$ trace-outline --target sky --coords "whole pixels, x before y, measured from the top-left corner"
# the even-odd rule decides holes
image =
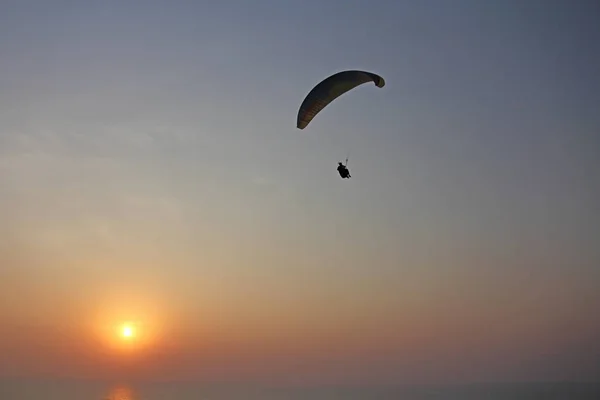
[[[600,376],[600,52],[599,6],[596,2],[543,0],[491,2],[426,0],[186,1],[4,1],[0,6],[0,377],[23,376],[97,378],[126,376],[140,379],[289,384],[337,383],[348,384],[426,383],[492,381],[593,380]],[[296,115],[303,98],[321,79],[345,69],[364,69],[385,77],[384,89],[366,84],[337,99],[301,131],[296,128]],[[348,156],[352,180],[341,180],[334,168]],[[127,339],[118,334],[124,323],[135,328],[135,337]]]

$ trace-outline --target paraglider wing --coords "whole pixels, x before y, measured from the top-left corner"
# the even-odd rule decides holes
[[[315,86],[307,95],[300,107],[297,118],[297,129],[304,129],[319,112],[335,99],[358,86],[368,82],[374,82],[375,85],[380,88],[384,87],[385,83],[384,79],[380,76],[376,74],[363,71],[351,70],[337,73],[327,78]]]

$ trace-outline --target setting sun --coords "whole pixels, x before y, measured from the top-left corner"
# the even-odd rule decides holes
[[[133,337],[134,333],[134,331],[132,327],[128,325],[125,325],[122,329],[122,336],[126,338],[130,338]]]
[[[128,353],[132,351],[138,353],[158,343],[161,338],[160,323],[164,320],[157,312],[149,313],[144,309],[149,308],[157,310],[158,306],[150,307],[149,302],[143,302],[144,308],[141,301],[133,306],[125,303],[132,303],[131,299],[124,300],[117,298],[104,304],[104,309],[97,313],[89,323],[94,335],[107,350],[114,351],[113,355],[118,356],[124,352]]]

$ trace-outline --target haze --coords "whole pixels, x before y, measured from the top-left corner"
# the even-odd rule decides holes
[[[0,10],[0,375],[90,378],[127,376],[151,380],[243,381],[276,383],[391,383],[556,380],[595,380],[600,374],[600,185],[599,6],[594,1],[277,1],[114,1],[92,2],[4,1]],[[297,108],[310,89],[329,74],[346,69],[365,69],[382,75],[388,84],[381,90],[369,83],[338,99],[303,131],[295,128]],[[334,167],[348,155],[352,180],[340,180]],[[135,329],[127,341],[122,333],[126,325]]]

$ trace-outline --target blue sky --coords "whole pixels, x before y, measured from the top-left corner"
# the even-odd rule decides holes
[[[300,325],[342,330],[369,324],[400,351],[385,362],[381,374],[396,379],[403,367],[394,367],[416,332],[441,332],[436,346],[416,343],[414,352],[439,356],[439,370],[430,371],[421,357],[406,367],[423,372],[414,379],[443,380],[453,375],[451,349],[466,347],[466,337],[480,341],[481,351],[499,364],[479,360],[462,366],[482,379],[588,377],[598,372],[599,315],[600,151],[599,7],[591,1],[310,1],[190,1],[4,1],[0,6],[0,228],[5,296],[31,296],[16,311],[0,308],[6,325],[19,326],[34,317],[58,326],[92,308],[147,310],[155,303],[166,310],[149,319],[175,319],[183,332],[218,325],[220,334],[282,320],[281,335]],[[336,100],[303,131],[295,128],[297,109],[310,88],[329,75],[344,69],[364,69],[384,76],[386,88],[364,85]],[[75,310],[40,311],[41,304],[58,293],[66,304],[84,304]],[[340,180],[334,167],[349,154],[352,180]],[[524,364],[527,356],[532,366],[513,377],[509,366]],[[559,369],[547,371],[546,355],[552,350]],[[55,287],[40,289],[48,276],[57,277]],[[467,326],[504,326],[479,332]],[[377,340],[365,336],[363,347]]]

